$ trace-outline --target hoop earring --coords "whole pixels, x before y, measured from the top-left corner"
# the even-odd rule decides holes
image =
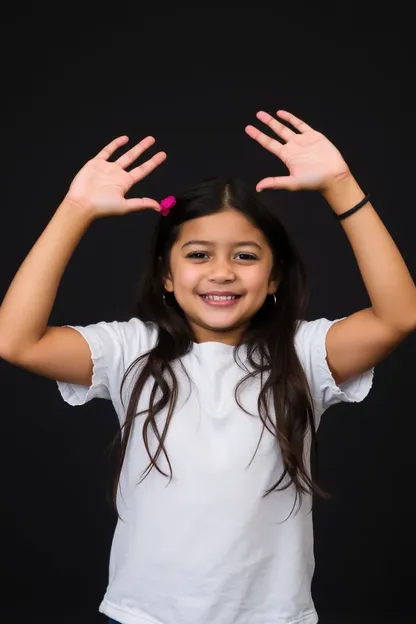
[[[273,297],[274,305],[276,305],[277,301],[276,294],[274,293],[273,292],[271,296]]]
[[[172,309],[170,308],[174,308],[174,305],[170,305],[167,303],[166,294],[167,291],[164,291],[162,295],[163,302],[166,307]],[[174,294],[172,293],[171,293],[172,295]]]

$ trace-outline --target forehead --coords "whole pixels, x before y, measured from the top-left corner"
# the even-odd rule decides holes
[[[183,244],[186,240],[195,239],[199,239],[208,240],[218,244],[232,244],[244,240],[252,240],[263,246],[267,246],[267,242],[263,233],[246,217],[241,213],[232,209],[229,209],[210,215],[187,221],[182,225],[178,240],[178,244]]]

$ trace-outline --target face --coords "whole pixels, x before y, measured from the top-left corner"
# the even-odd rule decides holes
[[[275,292],[277,288],[277,281],[271,281],[273,262],[272,252],[263,234],[243,215],[231,208],[218,213],[189,221],[182,225],[179,238],[172,248],[170,262],[170,273],[165,282],[165,289],[174,293],[177,302],[184,312],[193,330],[196,342],[214,341],[235,344],[249,324],[250,320],[263,304],[267,295]]]

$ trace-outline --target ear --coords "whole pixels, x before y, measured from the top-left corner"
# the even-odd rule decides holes
[[[269,295],[275,294],[278,288],[280,280],[278,279],[274,279],[276,280],[272,280],[269,282],[268,291],[267,291]]]
[[[168,274],[164,279],[164,286],[165,290],[169,292],[173,292],[174,291],[173,282],[170,274]]]
[[[169,272],[164,276],[162,280],[165,290],[169,292],[173,292],[174,288],[173,287],[173,281],[170,272]],[[158,257],[159,269],[159,270],[163,271],[162,264],[162,257]]]
[[[269,295],[275,294],[279,286],[280,281],[281,279],[281,275],[279,270],[275,267],[271,274],[269,283],[268,287],[268,291],[267,291]]]

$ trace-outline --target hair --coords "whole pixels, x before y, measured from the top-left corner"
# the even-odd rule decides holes
[[[134,315],[145,323],[155,324],[158,329],[158,342],[151,350],[137,358],[129,367],[122,380],[121,391],[129,373],[141,362],[140,371],[134,381],[124,423],[115,437],[120,441],[117,467],[112,498],[114,507],[117,511],[117,491],[128,444],[135,418],[147,414],[143,427],[143,438],[150,461],[139,483],[155,468],[167,477],[157,464],[158,456],[164,452],[172,479],[172,467],[164,445],[178,397],[178,382],[171,364],[191,350],[195,338],[185,315],[172,294],[165,293],[164,278],[169,274],[171,249],[179,235],[182,224],[189,220],[213,214],[231,208],[243,214],[264,234],[273,253],[273,266],[271,279],[278,279],[276,298],[266,297],[264,304],[252,318],[234,351],[236,359],[240,345],[246,345],[248,372],[235,389],[235,401],[244,411],[237,394],[241,384],[256,376],[260,376],[262,382],[257,404],[258,414],[267,430],[275,436],[281,449],[285,469],[274,485],[264,493],[263,498],[273,491],[287,489],[293,482],[300,508],[302,494],[315,494],[322,498],[332,498],[311,478],[304,452],[306,435],[310,432],[311,448],[318,460],[317,438],[313,402],[307,380],[295,349],[294,339],[299,321],[305,318],[309,297],[306,273],[302,260],[283,225],[272,209],[261,200],[258,194],[242,181],[231,178],[209,178],[176,197],[176,204],[168,215],[159,219],[151,246],[151,256],[141,277],[138,295],[134,305]],[[153,381],[148,408],[136,413],[140,396],[148,379]],[[154,457],[149,450],[148,437],[150,425],[160,443]],[[168,406],[166,420],[162,433],[157,429],[156,414]],[[270,402],[274,407],[274,419],[269,411]]]

